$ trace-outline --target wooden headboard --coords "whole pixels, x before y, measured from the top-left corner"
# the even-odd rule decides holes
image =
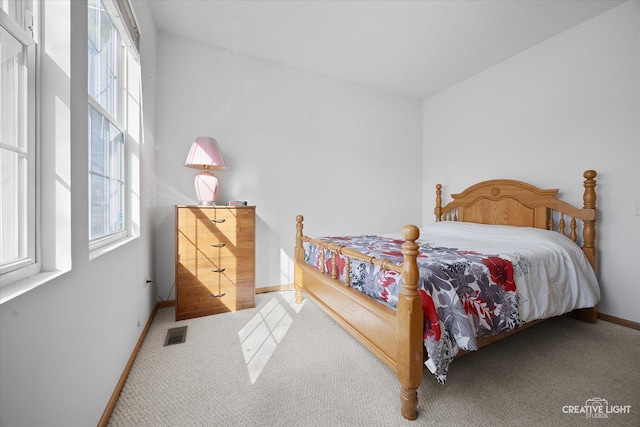
[[[475,184],[458,194],[452,194],[452,201],[442,207],[442,184],[436,184],[436,206],[434,210],[436,221],[456,221],[486,224],[534,227],[556,231],[566,235],[579,245],[578,230],[582,229],[582,239],[581,246],[589,261],[595,270],[596,206],[595,178],[597,175],[596,171],[588,170],[583,173],[584,179],[583,208],[577,208],[561,200],[556,199],[559,189],[540,189],[532,185],[519,181],[503,179],[490,180]]]

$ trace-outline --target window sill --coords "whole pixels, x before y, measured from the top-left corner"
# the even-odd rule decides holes
[[[0,290],[0,305],[1,305],[23,294],[60,276],[70,270],[55,270],[53,271],[41,272],[32,276],[1,287]]]
[[[138,236],[128,236],[113,242],[103,245],[91,250],[89,254],[89,260],[92,260],[128,243],[138,238]]]

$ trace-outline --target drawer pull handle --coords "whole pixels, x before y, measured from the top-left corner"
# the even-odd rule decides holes
[[[215,272],[220,273],[225,271],[225,268],[220,268],[218,269],[212,269],[211,272]]]
[[[226,219],[222,218],[224,219],[211,219],[212,222],[217,223],[222,223],[226,221]]]
[[[224,247],[225,245],[225,243],[218,243],[216,244],[212,244],[209,246],[219,248],[221,247]]]
[[[218,294],[211,294],[211,297],[219,298],[222,297],[223,297],[227,294],[225,293],[222,293]]]

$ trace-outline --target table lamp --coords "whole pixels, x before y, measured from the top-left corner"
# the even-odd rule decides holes
[[[215,199],[218,187],[218,179],[209,171],[215,169],[226,169],[228,168],[219,148],[217,141],[213,138],[207,137],[197,137],[192,144],[184,165],[192,168],[205,169],[195,177],[194,184],[200,206],[211,206],[215,205]]]

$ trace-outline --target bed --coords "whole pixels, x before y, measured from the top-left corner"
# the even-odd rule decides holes
[[[425,303],[425,260],[435,255],[422,253],[425,247],[451,255],[451,249],[431,244],[429,234],[438,234],[443,230],[428,227],[420,239],[421,230],[413,225],[405,225],[400,236],[382,236],[384,243],[382,251],[363,251],[349,245],[354,237],[311,238],[304,235],[303,215],[296,216],[296,238],[294,268],[294,284],[297,304],[302,302],[303,294],[311,298],[328,314],[396,373],[400,384],[401,415],[410,421],[417,418],[417,389],[421,382],[425,365],[433,372],[428,353],[425,349],[428,337],[441,332],[433,322],[434,309]],[[451,195],[452,200],[443,206],[441,184],[436,185],[435,228],[462,228],[462,233],[468,232],[464,228],[479,228],[488,236],[515,231],[556,236],[552,240],[569,241],[581,258],[583,274],[574,281],[581,282],[588,276],[587,290],[577,290],[584,296],[554,305],[553,311],[535,310],[520,321],[512,321],[507,313],[513,299],[504,295],[509,293],[501,289],[502,305],[497,311],[504,315],[499,332],[487,332],[472,338],[471,350],[479,348],[522,330],[546,318],[569,312],[582,321],[596,322],[599,293],[595,277],[596,255],[596,171],[590,170],[584,172],[583,208],[578,208],[557,198],[558,189],[541,189],[524,182],[504,179],[484,181],[471,186],[460,193]],[[359,269],[376,270],[379,276],[398,276],[401,283],[391,305],[368,295],[352,283],[354,265]],[[487,256],[472,249],[456,247],[452,252],[469,258],[465,263],[479,269],[484,261],[490,273],[494,272],[486,259],[501,261],[509,257]],[[308,264],[310,247],[315,247],[322,260],[314,265]],[[564,282],[567,274],[556,271],[550,280]],[[467,242],[464,234],[453,238],[454,243]],[[463,345],[451,357],[466,353]],[[534,282],[528,292],[537,292]],[[510,264],[520,268],[519,259]],[[363,248],[370,243],[365,239]],[[489,252],[494,248],[487,243]],[[394,249],[388,249],[393,244],[398,246]],[[519,293],[516,301],[522,300]]]

